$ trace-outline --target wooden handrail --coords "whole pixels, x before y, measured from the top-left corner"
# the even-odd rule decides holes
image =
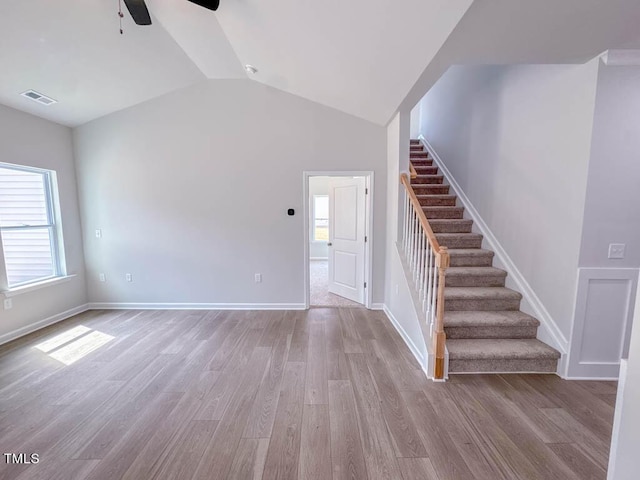
[[[435,360],[434,371],[434,379],[444,379],[445,369],[445,353],[446,335],[444,331],[444,295],[446,271],[450,264],[450,256],[447,247],[440,246],[438,241],[431,227],[406,173],[402,173],[400,177],[401,182],[404,186],[409,200],[412,205],[417,218],[432,249],[435,259],[435,266],[438,270],[438,288],[436,294],[436,308],[433,335],[433,347]],[[410,164],[411,172],[416,172],[412,165]]]
[[[417,172],[415,169],[415,168],[411,161],[409,164],[410,172],[410,177],[411,179],[415,179],[417,176]]]

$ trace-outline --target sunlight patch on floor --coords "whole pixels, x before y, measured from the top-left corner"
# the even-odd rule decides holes
[[[35,348],[47,354],[52,358],[66,365],[70,365],[114,339],[115,337],[102,332],[96,331],[82,325],[81,324],[35,346]]]

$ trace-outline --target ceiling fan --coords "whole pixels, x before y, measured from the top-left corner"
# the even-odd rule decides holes
[[[144,0],[123,0],[134,21],[138,25],[151,25],[152,21],[147,7]],[[220,2],[219,0],[187,0],[191,2],[213,11],[217,10]]]

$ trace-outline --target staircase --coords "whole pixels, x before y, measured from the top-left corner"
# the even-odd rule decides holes
[[[411,184],[438,242],[449,249],[450,266],[446,271],[444,295],[444,327],[449,358],[449,373],[518,372],[555,373],[561,353],[535,338],[540,321],[520,311],[521,294],[505,287],[506,272],[492,266],[494,252],[482,248],[482,235],[472,232],[473,220],[463,218],[464,207],[457,206],[457,197],[451,193],[443,178],[419,140],[411,140],[410,159],[415,171],[411,179]]]

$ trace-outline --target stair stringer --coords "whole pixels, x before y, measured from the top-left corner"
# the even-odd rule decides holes
[[[434,160],[434,164],[440,168],[440,172],[458,197],[465,209],[465,215],[473,220],[473,230],[483,235],[483,241],[494,253],[494,266],[507,271],[506,286],[519,292],[523,295],[520,310],[537,318],[540,322],[537,333],[537,339],[553,347],[561,353],[561,357],[558,363],[557,373],[562,377],[566,376],[566,369],[567,355],[569,348],[569,343],[544,305],[524,277],[501,244],[480,215],[437,153],[421,133],[418,138]]]

